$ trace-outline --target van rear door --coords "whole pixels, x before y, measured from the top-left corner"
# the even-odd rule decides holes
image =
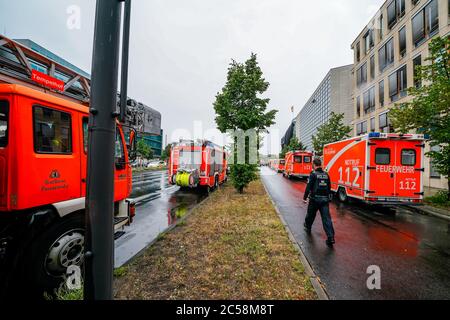
[[[370,150],[369,181],[369,197],[396,197],[395,184],[395,175],[394,170],[396,158],[395,145],[392,141],[387,139],[385,140],[369,140]]]
[[[401,140],[396,142],[396,154],[395,152],[396,172],[395,183],[396,189],[396,195],[401,198],[418,199],[422,199],[422,157],[423,149],[421,141],[409,141]]]

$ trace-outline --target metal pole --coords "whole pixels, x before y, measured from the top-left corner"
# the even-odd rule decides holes
[[[84,289],[85,299],[92,300],[112,300],[112,288],[114,259],[113,220],[114,175],[115,127],[115,116],[117,101],[118,64],[119,56],[121,6],[120,1],[102,0],[97,0],[92,67],[91,94],[89,125],[89,137],[86,210],[86,234],[85,285]]]
[[[129,45],[130,22],[131,12],[131,0],[125,0],[124,3],[125,8],[124,11],[123,34],[122,52],[121,69],[121,78],[120,101],[120,121],[125,122],[127,99],[127,94],[128,72],[128,67]]]

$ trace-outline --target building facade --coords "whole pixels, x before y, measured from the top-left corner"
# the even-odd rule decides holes
[[[353,65],[349,65],[331,69],[322,81],[311,97],[298,114],[295,120],[295,135],[303,144],[308,150],[313,150],[312,141],[312,136],[316,134],[318,127],[326,123],[329,119],[331,112],[344,114],[344,123],[349,126],[353,119],[353,108],[351,96],[352,94],[352,71]]]
[[[377,14],[361,32],[352,44],[354,55],[353,86],[353,121],[354,135],[359,135],[371,132],[390,132],[394,130],[389,120],[389,110],[397,103],[407,102],[412,98],[407,94],[407,88],[418,85],[414,75],[415,66],[423,64],[428,54],[428,44],[434,36],[450,36],[449,17],[449,0],[388,0],[382,6]],[[446,187],[446,180],[437,173],[430,160],[428,158],[425,162],[425,186],[441,188]]]

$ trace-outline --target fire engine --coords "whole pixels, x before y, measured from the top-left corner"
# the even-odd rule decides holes
[[[221,184],[227,180],[227,153],[224,147],[221,147],[209,141],[205,140],[191,141],[193,140],[181,140],[180,142],[172,144],[168,163],[169,183],[173,185],[190,188],[205,187],[209,190],[212,188],[216,188]]]
[[[283,159],[273,159],[275,160],[271,160],[270,168],[271,168],[278,173],[282,173],[284,171],[285,167],[285,160]]]
[[[372,203],[393,204],[404,203],[417,204],[422,202],[424,194],[423,189],[424,157],[425,139],[424,135],[416,134],[395,134],[374,132],[365,135],[325,145],[323,151],[324,166],[330,177],[332,191],[336,192],[340,201],[345,202],[350,197]]]
[[[85,208],[90,81],[82,75],[17,42],[0,35],[0,249],[0,297],[9,286],[16,287],[18,277],[30,288],[39,292],[55,288],[64,276],[68,267],[72,265],[82,265],[84,253]],[[132,128],[127,132],[130,137],[127,145],[124,133],[124,126],[117,121],[116,131],[114,215],[115,231],[130,223],[134,214],[134,203],[128,199],[132,188],[132,174],[129,162],[134,152],[134,132]]]
[[[306,151],[295,151],[286,153],[285,160],[285,168],[282,175],[288,178],[294,177],[301,178],[307,178],[311,174],[312,168],[312,163],[313,153]]]

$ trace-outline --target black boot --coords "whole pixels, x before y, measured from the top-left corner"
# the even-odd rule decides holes
[[[335,244],[335,240],[334,237],[329,237],[326,241],[326,245],[330,247],[331,247]]]
[[[304,229],[307,234],[311,234],[311,228],[308,228],[306,224],[306,221],[304,224]]]

